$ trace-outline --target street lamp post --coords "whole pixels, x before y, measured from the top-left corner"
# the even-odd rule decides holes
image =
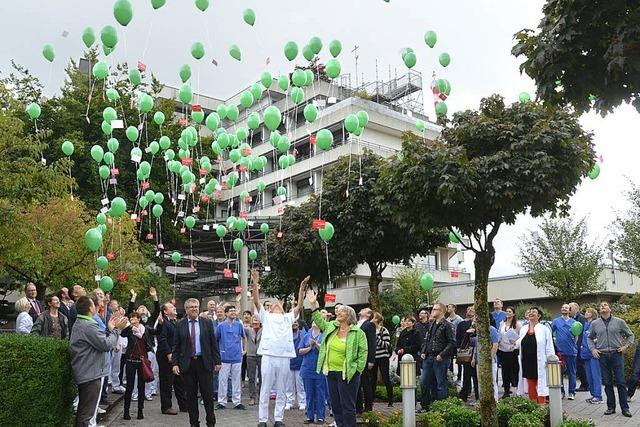
[[[400,361],[400,386],[402,390],[403,414],[403,427],[415,427],[416,423],[415,410],[416,376],[416,363],[412,355],[408,354],[405,354]]]
[[[563,422],[562,397],[561,398],[562,376],[561,364],[557,355],[550,355],[547,359],[546,371],[547,373],[547,385],[549,389],[549,397],[550,423],[551,427],[556,427]]]

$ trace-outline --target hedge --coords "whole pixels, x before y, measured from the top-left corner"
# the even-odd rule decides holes
[[[68,341],[52,338],[45,338],[37,336],[9,334],[1,334],[0,339],[0,426],[9,426],[18,427],[25,426],[54,427],[68,425],[73,415],[72,406],[75,395],[75,387],[71,370]]]

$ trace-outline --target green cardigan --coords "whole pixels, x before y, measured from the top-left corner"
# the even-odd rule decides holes
[[[356,325],[352,325],[347,334],[345,365],[342,371],[342,376],[343,380],[350,381],[356,373],[362,373],[366,365],[368,353],[368,346],[365,333]],[[317,308],[312,313],[312,319],[323,333],[323,337],[319,354],[317,368],[318,373],[328,374],[328,343],[332,334],[339,330],[339,321],[326,322]]]

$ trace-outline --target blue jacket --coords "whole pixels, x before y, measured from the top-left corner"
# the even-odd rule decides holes
[[[323,374],[317,372],[317,363],[319,355],[319,349],[313,348],[302,357],[302,362],[300,370],[301,379],[318,379],[325,378]],[[310,346],[309,343],[312,338],[312,330],[310,329],[304,336],[301,341],[300,348],[306,348]],[[323,339],[323,335],[321,332],[316,339],[317,344],[321,344]]]
[[[299,353],[301,346],[302,340],[305,335],[304,330],[299,330],[297,334],[295,332],[293,335],[293,341],[296,354],[295,358],[290,359],[290,370],[301,370],[302,361],[303,357]]]

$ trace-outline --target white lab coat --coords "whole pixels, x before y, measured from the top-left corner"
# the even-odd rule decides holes
[[[538,375],[537,392],[538,396],[549,396],[549,391],[546,376],[546,365],[548,356],[555,354],[552,335],[550,328],[542,323],[538,323],[534,328],[537,345],[537,367]],[[522,376],[522,351],[519,352],[519,364],[520,368],[519,379],[517,394],[520,396],[528,392],[528,385],[526,380]],[[527,324],[520,329],[520,337],[516,342],[516,348],[521,350],[521,342],[528,332],[529,328]]]

